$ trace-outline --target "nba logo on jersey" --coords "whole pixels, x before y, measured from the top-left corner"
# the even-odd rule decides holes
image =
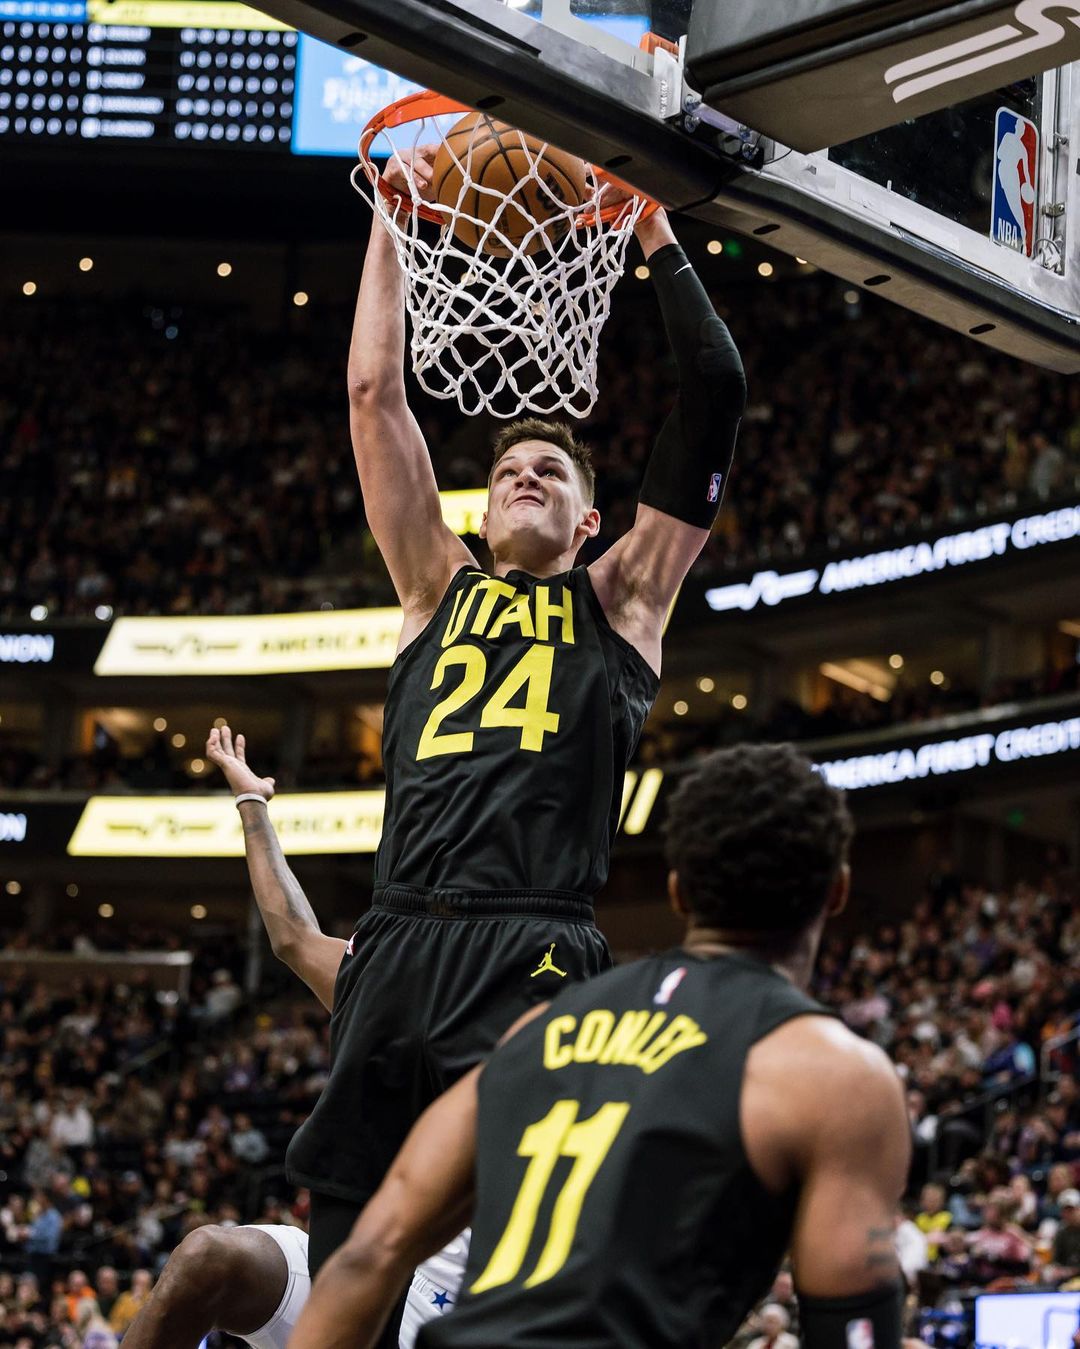
[[[991,236],[992,241],[1030,257],[1034,248],[1037,214],[1039,133],[1033,121],[1002,107],[996,112],[995,151]]]
[[[722,474],[717,473],[711,476],[707,499],[709,504],[715,504],[719,498],[722,481]]]
[[[669,1003],[676,989],[686,975],[687,971],[686,967],[679,967],[665,977],[653,999],[655,1005],[665,1005]]]
[[[874,1349],[875,1341],[872,1321],[868,1319],[850,1320],[846,1326],[846,1349]]]

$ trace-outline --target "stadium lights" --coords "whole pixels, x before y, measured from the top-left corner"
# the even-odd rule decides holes
[[[697,688],[704,693],[710,693],[714,691],[715,687],[715,682],[711,677],[704,676],[697,679]]]
[[[795,260],[798,265],[803,266],[809,266],[808,260],[800,257],[796,257]]]
[[[899,653],[895,653],[889,656],[888,661],[889,666],[894,670],[899,670],[903,668],[904,664],[904,658]]]
[[[202,920],[206,918],[208,914],[206,906],[199,904],[195,904],[191,906],[190,913],[191,917],[196,920]]]
[[[101,918],[108,919],[114,916],[115,910],[112,904],[106,902],[99,905],[97,910],[98,914]]]
[[[635,269],[634,274],[637,279],[642,280],[647,280],[650,275],[650,268],[644,264],[639,264]]]
[[[30,611],[30,616],[33,621],[42,622],[48,617],[48,610],[47,605],[39,604],[33,606]]]
[[[721,240],[714,239],[708,241],[706,246],[709,254],[716,255],[723,254],[724,246]]]
[[[938,670],[933,670],[930,674],[929,678],[931,683],[940,687],[945,683],[946,677],[942,671]]]
[[[219,717],[214,720],[213,725],[215,729],[222,729],[227,723],[227,719],[223,717]]]
[[[111,620],[113,616],[113,610],[111,606],[107,605],[100,605],[95,608],[95,617],[103,622]]]
[[[294,293],[292,298],[293,304],[297,307],[301,307],[306,306],[309,300],[309,296],[307,292],[301,290]]]
[[[85,273],[91,271],[94,265],[94,260],[87,256],[80,259],[78,265],[80,271]]]
[[[766,261],[759,264],[757,270],[759,275],[764,278],[770,278],[774,273],[774,268],[772,264]]]
[[[205,762],[202,758],[196,757],[191,760],[189,766],[189,771],[194,775],[199,775],[203,773],[206,767]]]
[[[171,743],[173,747],[178,749],[183,748],[186,744],[186,737],[183,733],[177,732],[171,738]]]
[[[71,883],[66,886],[65,892],[68,897],[73,898],[78,897],[79,893],[79,889],[78,885],[74,883]]]
[[[22,289],[23,295],[29,297],[34,295],[37,290],[36,282],[28,281],[23,284]]]
[[[158,732],[164,732],[167,728],[168,724],[166,718],[158,716],[153,722],[153,729]]]
[[[7,894],[11,896],[16,896],[20,894],[22,889],[21,884],[17,881],[13,880],[6,883],[5,888]]]
[[[746,710],[749,701],[745,695],[738,693],[733,696],[731,700],[731,704],[734,709],[738,711]]]
[[[824,662],[819,667],[819,671],[822,675],[855,691],[873,698],[878,701],[887,702],[891,698],[892,690],[886,685],[864,674],[860,674],[845,666],[831,662]]]
[[[858,305],[860,298],[859,292],[855,290],[849,290],[844,293],[844,301],[847,305],[852,306]]]
[[[689,709],[688,704],[685,700],[679,700],[675,701],[673,708],[674,714],[679,717],[686,715]]]
[[[231,264],[223,261],[224,262],[219,263],[216,270],[219,277],[226,278],[232,274],[233,269]]]

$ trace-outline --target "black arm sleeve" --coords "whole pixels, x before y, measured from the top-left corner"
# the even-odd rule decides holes
[[[798,1295],[802,1339],[805,1349],[900,1349],[902,1338],[902,1317],[903,1295],[902,1284],[891,1283],[871,1292],[851,1297],[822,1299]]]
[[[674,243],[658,250],[648,259],[664,323],[678,368],[680,385],[676,403],[660,431],[645,474],[639,501],[696,527],[710,529],[717,514],[733,456],[737,432],[746,403],[746,384],[741,357],[725,324],[718,318],[700,281],[681,247]]]

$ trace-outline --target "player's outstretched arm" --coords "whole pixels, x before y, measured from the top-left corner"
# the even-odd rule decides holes
[[[652,274],[665,325],[679,372],[679,390],[675,405],[663,425],[647,467],[633,528],[590,568],[590,577],[610,623],[659,670],[661,633],[668,609],[709,535],[730,469],[738,427],[745,407],[746,385],[741,358],[725,324],[720,320],[674,235],[665,212],[659,211],[639,225],[636,232]]]
[[[335,980],[347,943],[324,934],[303,890],[287,863],[265,806],[250,800],[238,804],[243,826],[247,861],[253,892],[275,954],[304,981],[328,1011],[332,1010]],[[259,778],[246,763],[245,737],[240,733],[234,740],[228,725],[210,730],[206,748],[207,757],[221,768],[234,795],[253,793],[268,803],[274,794],[274,778]]]
[[[468,549],[443,522],[437,484],[423,435],[407,403],[404,379],[405,337],[404,282],[391,237],[375,213],[356,309],[348,362],[351,435],[368,524],[382,555],[407,618],[403,644],[419,631],[438,604],[455,570],[475,561]],[[430,182],[431,156],[422,148],[415,153],[414,170],[419,187]],[[387,176],[401,175],[401,169],[391,160]]]
[[[818,1047],[805,1046],[804,1066],[787,1075],[796,1099],[792,1104],[793,1165],[800,1195],[793,1236],[792,1259],[805,1349],[846,1349],[853,1345],[874,1345],[876,1349],[901,1349],[903,1288],[895,1244],[895,1216],[910,1166],[910,1130],[899,1080],[885,1054],[835,1023],[797,1028],[818,1039]]]
[[[468,1225],[473,1203],[478,1079],[482,1068],[476,1067],[433,1104],[416,1123],[382,1185],[355,1223],[349,1238],[321,1270],[289,1344],[289,1349],[370,1349],[418,1264],[434,1254]]]

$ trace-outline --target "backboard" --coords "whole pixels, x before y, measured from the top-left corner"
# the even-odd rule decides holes
[[[1068,225],[1076,204],[1080,111],[1079,66],[1041,67],[1072,47],[1007,38],[1021,29],[994,21],[1003,0],[972,0],[947,7],[967,20],[964,42],[948,45],[941,0],[791,0],[767,6],[756,0],[489,0],[261,0],[266,12],[355,55],[512,123],[621,176],[670,207],[766,242],[1004,351],[1063,372],[1080,370],[1080,256],[1069,246]],[[919,98],[909,107],[897,101],[894,125],[805,154],[790,148],[769,116],[771,135],[741,119],[740,110],[763,106],[770,84],[810,100],[809,74],[822,118],[801,135],[798,96],[786,107],[789,140],[812,144],[818,127],[858,126],[865,99],[843,106],[849,91],[842,81],[830,88],[820,49],[844,37],[842,72],[872,46],[872,28],[886,16],[903,35],[924,24],[941,51],[889,65],[886,83],[893,94],[918,84]],[[701,51],[716,39],[716,15],[741,9],[756,23],[764,12],[798,17],[795,34],[768,49],[777,70],[748,71],[745,51],[725,67]],[[1026,51],[1023,78],[1005,61],[948,87],[924,75],[894,78],[895,70],[941,66],[945,53],[980,51],[994,42]],[[1076,13],[1072,31],[1080,42],[1080,4],[1048,6]],[[1022,0],[1015,12],[1046,9],[1044,0]],[[870,126],[894,115],[881,103]],[[976,94],[950,107],[947,98],[974,90]]]

